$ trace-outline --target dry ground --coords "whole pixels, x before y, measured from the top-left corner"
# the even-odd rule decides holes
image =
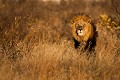
[[[22,1],[18,2],[13,0],[13,3],[8,0],[1,0],[0,5],[0,80],[119,80],[120,78],[120,30],[118,26],[114,26],[118,28],[108,28],[108,26],[112,26],[111,22],[106,22],[103,20],[96,18],[95,20],[95,24],[97,28],[98,34],[95,50],[96,51],[90,52],[87,51],[83,52],[74,48],[73,37],[72,39],[69,23],[70,18],[75,14],[80,12],[81,11],[86,12],[82,10],[85,8],[83,7],[77,8],[77,10],[74,6],[64,5],[60,6],[55,4],[55,3],[50,2],[46,4],[42,3],[44,2],[39,2],[39,3],[34,0],[28,1]],[[94,12],[94,18],[100,14],[101,13],[96,12],[95,14]],[[97,5],[96,9],[100,8]],[[85,55],[89,53],[91,55]]]

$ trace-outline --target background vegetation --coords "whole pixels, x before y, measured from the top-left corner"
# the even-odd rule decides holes
[[[0,80],[57,80],[119,80],[120,78],[120,40],[120,26],[119,28],[120,20],[120,9],[119,0],[93,0],[89,1],[81,0],[72,0],[64,1],[66,0],[61,0],[59,4],[51,1],[46,2],[35,0],[0,0]],[[76,50],[74,47],[73,39],[71,34],[71,30],[69,24],[71,18],[75,15],[80,14],[78,13],[83,13],[91,16],[96,26],[98,32],[97,43],[95,49],[92,53],[87,51],[83,52],[78,49]],[[89,53],[91,55],[85,55]]]

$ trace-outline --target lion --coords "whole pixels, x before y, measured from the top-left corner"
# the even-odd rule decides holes
[[[89,16],[85,15],[78,15],[74,17],[71,21],[71,27],[72,31],[71,29],[72,33],[72,36],[73,34],[75,48],[77,48],[81,45],[79,44],[84,45],[84,49],[85,51],[88,47],[90,51],[92,48],[93,50],[93,48],[96,44],[96,36],[95,38],[96,33],[96,29],[92,22],[91,18]]]

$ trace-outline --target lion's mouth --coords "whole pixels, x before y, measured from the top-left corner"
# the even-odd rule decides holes
[[[82,36],[86,33],[82,32],[84,31],[80,29],[78,31],[77,29],[77,34],[78,36]]]

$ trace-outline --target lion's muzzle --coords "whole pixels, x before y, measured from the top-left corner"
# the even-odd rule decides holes
[[[82,29],[78,29],[77,31],[77,35],[80,36],[84,36],[85,34],[83,30]]]

